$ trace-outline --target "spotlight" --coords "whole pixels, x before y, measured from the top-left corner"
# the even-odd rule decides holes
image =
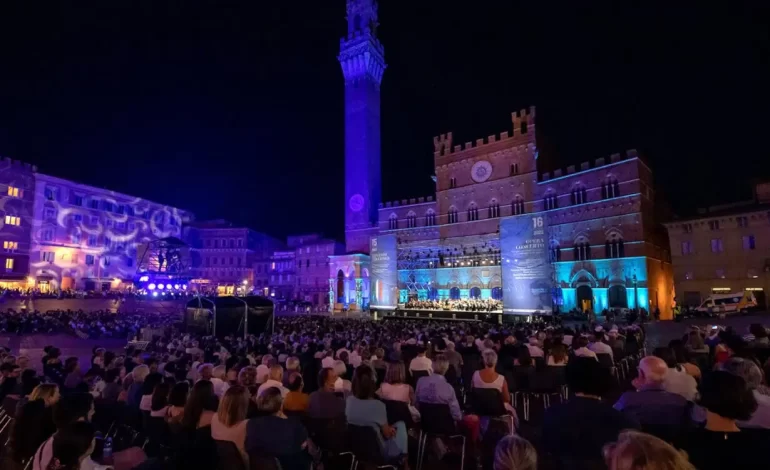
[[[150,290],[154,290],[156,287],[157,286],[153,283],[151,283],[148,285],[148,289]],[[161,287],[162,289],[162,286]]]
[[[141,276],[139,279],[140,282],[145,282],[149,280],[149,276]]]
[[[182,285],[182,289],[185,290],[187,289],[187,285]]]
[[[158,289],[162,289],[160,290],[164,289],[164,285],[162,284],[158,284]]]
[[[180,285],[179,284],[175,284],[174,287],[174,289],[178,290],[180,287]]]
[[[155,290],[152,294],[153,297],[157,297],[158,296],[158,292],[156,291]]]
[[[172,285],[171,284],[167,284],[166,287],[166,289],[170,290],[172,287]]]

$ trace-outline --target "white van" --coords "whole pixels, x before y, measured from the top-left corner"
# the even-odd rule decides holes
[[[757,301],[752,291],[744,291],[743,292],[722,294],[714,294],[705,299],[701,305],[695,310],[703,313],[731,313],[744,311],[757,306]]]

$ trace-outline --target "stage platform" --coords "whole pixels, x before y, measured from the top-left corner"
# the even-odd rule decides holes
[[[431,320],[431,319],[469,322],[478,322],[503,323],[503,315],[502,311],[492,311],[488,312],[476,311],[447,310],[411,309],[397,308],[392,310],[373,310],[376,314],[378,319],[395,318],[403,318]]]

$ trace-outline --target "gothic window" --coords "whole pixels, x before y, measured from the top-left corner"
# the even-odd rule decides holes
[[[488,208],[488,218],[496,218],[500,216],[500,208],[499,203],[495,200],[493,199],[490,203],[489,207]]]
[[[605,258],[617,258],[624,257],[624,242],[621,236],[617,233],[613,233],[613,234],[609,236],[605,243]]]
[[[451,206],[448,212],[448,223],[457,223],[458,221],[458,213],[456,208],[452,207]]]
[[[522,197],[518,195],[514,197],[514,199],[511,206],[512,206],[512,215],[519,215],[524,213],[525,212],[524,207],[524,201]]]
[[[389,229],[393,230],[398,228],[398,220],[397,215],[394,213],[389,216]]]
[[[457,187],[457,181],[455,177],[451,177],[449,181],[449,188],[452,189]]]
[[[558,196],[553,192],[549,192],[544,199],[544,202],[545,210],[550,210],[558,208]]]
[[[514,176],[519,174],[519,168],[518,163],[512,163],[510,166],[510,176]]]
[[[585,237],[580,237],[575,241],[574,250],[574,259],[577,261],[585,261],[591,259],[591,247],[588,241]]]
[[[428,226],[434,226],[436,223],[435,216],[435,212],[433,209],[429,209],[426,213],[425,220],[425,225]]]
[[[467,219],[469,221],[474,221],[478,220],[478,209],[475,203],[471,203],[467,211],[468,216]]]
[[[354,31],[359,31],[361,28],[361,17],[360,15],[356,15],[354,18],[354,22],[353,25]]]
[[[606,181],[602,183],[602,199],[606,199],[613,198],[620,196],[619,184],[616,178],[609,176]]]
[[[410,211],[407,215],[407,227],[409,228],[413,228],[417,226],[416,221],[417,220],[416,215],[414,212]]]
[[[587,202],[587,191],[585,187],[581,185],[576,185],[571,192],[571,201],[572,205],[582,204]]]

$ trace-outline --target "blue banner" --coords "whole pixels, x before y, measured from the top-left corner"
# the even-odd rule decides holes
[[[549,315],[552,311],[552,267],[549,259],[546,220],[542,215],[522,215],[502,219],[500,225],[501,253],[502,259],[503,313],[529,315],[535,313]]]
[[[370,245],[371,268],[370,275],[370,308],[395,309],[399,298],[397,263],[397,237],[393,234],[370,238]]]

